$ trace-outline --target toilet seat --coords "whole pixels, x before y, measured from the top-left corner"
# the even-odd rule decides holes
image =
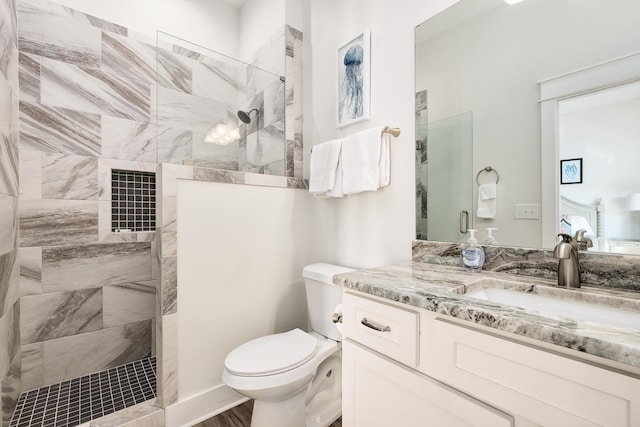
[[[230,373],[240,376],[256,376],[273,375],[291,370],[309,361],[315,353],[317,341],[313,336],[297,328],[287,332],[265,336],[250,341],[241,345],[231,352],[225,360],[225,367]]]

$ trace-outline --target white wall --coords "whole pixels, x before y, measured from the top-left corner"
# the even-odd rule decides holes
[[[285,0],[285,22],[286,24],[295,28],[301,30],[305,27],[305,13],[307,9],[306,0]]]
[[[415,190],[414,173],[415,163],[413,31],[414,26],[454,3],[456,0],[397,0],[392,2],[384,0],[334,0],[308,1],[308,21],[305,30],[305,61],[304,116],[305,162],[308,172],[308,154],[312,145],[370,127],[387,125],[401,127],[402,135],[391,142],[391,185],[383,190],[342,199],[318,199],[313,201],[313,259],[327,261],[360,268],[377,266],[411,259],[411,243],[415,235]],[[335,126],[336,102],[336,48],[365,29],[371,30],[371,117],[369,121],[338,130]]]
[[[222,1],[216,0],[100,0],[52,0],[58,3],[95,16],[127,27],[143,34],[155,37],[157,29],[162,31],[235,58],[238,54],[239,20],[239,15],[238,11]]]
[[[188,181],[179,181],[178,194],[178,333],[179,337],[178,366],[179,396],[184,400],[220,385],[224,359],[233,348],[253,338],[298,327],[306,329],[306,309],[302,270],[311,260],[309,253],[310,242],[309,199],[307,191],[269,187]]]
[[[280,30],[281,31],[285,23],[285,0],[247,0],[240,13],[240,21],[239,54],[239,58],[247,58],[254,54],[256,50],[265,44],[271,36]]]

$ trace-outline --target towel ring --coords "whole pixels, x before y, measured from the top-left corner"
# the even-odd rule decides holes
[[[487,166],[479,171],[476,176],[476,182],[479,187],[480,185],[480,184],[478,180],[481,173],[485,172],[489,173],[491,172],[495,173],[496,177],[496,179],[495,183],[497,184],[499,181],[499,175],[497,171],[493,168],[491,166]]]

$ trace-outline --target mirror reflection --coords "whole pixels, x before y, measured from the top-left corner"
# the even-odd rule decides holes
[[[640,82],[633,82],[560,101],[558,114],[559,132],[559,156],[561,164],[567,167],[561,168],[560,199],[561,226],[568,227],[565,231],[572,235],[579,228],[587,230],[586,235],[593,240],[593,250],[620,253],[640,253],[640,243],[637,239],[640,234],[640,206],[636,201],[640,201],[640,180],[631,172],[637,169],[637,160],[640,154]],[[595,224],[587,209],[587,213],[571,215],[569,202],[586,206],[593,205],[595,209]],[[576,170],[575,182],[584,182],[590,185],[583,185],[561,182],[575,171],[572,163],[582,166]],[[573,156],[577,162],[570,161]]]
[[[640,70],[627,81],[610,83],[596,93],[575,93],[559,102],[556,114],[558,137],[553,150],[542,147],[540,82],[640,51],[639,1],[635,0],[615,0],[604,2],[597,0],[525,0],[510,6],[502,0],[463,0],[417,27],[415,34],[416,62],[416,137],[418,141],[416,161],[417,238],[430,240],[467,241],[466,228],[477,228],[480,243],[486,238],[486,228],[496,228],[494,235],[499,244],[529,247],[552,247],[556,233],[569,222],[573,231],[587,224],[594,244],[589,250],[631,252],[640,249],[640,213],[635,210],[635,194],[640,193],[640,182],[628,160],[637,159],[640,139],[637,86],[626,84],[640,79]],[[561,185],[560,160],[581,159],[581,181]],[[471,141],[469,148],[444,149],[439,146],[455,139],[456,133]],[[592,218],[581,218],[580,211],[569,210],[564,200],[587,207]],[[461,117],[470,117],[469,134],[454,129]],[[494,194],[486,192],[496,180],[492,173],[479,173],[489,166],[500,175]],[[473,156],[468,166],[463,166],[465,156]],[[545,215],[550,225],[542,226]],[[577,161],[566,165],[577,167]]]

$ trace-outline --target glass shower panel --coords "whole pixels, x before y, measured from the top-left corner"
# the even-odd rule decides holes
[[[416,239],[427,240],[428,230],[427,199],[427,151],[426,147],[427,141],[427,123],[428,119],[427,100],[427,91],[423,90],[416,93],[415,102],[415,122],[416,152],[415,160],[416,202]]]
[[[162,32],[158,32],[157,45],[157,85],[155,110],[159,162],[185,164],[218,169],[277,175],[285,175],[286,167],[284,78],[246,63]]]
[[[473,228],[473,178],[472,174],[473,150],[473,118],[471,112],[428,123],[426,151],[426,183],[422,184],[426,187],[427,235],[428,240],[451,242],[462,242],[469,238],[465,228]]]

